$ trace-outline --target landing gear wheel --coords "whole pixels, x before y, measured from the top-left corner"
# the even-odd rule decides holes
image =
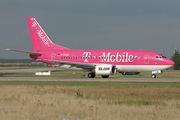
[[[88,78],[94,78],[95,76],[95,74],[93,73],[88,73]]]
[[[156,75],[154,74],[152,74],[152,78],[156,78]]]
[[[109,75],[102,75],[102,78],[109,78]]]

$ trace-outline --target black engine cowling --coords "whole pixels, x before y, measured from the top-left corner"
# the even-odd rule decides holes
[[[140,72],[122,72],[122,75],[136,75],[140,74]]]

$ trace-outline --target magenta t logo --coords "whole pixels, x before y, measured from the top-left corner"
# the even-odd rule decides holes
[[[87,55],[91,55],[91,52],[84,52],[83,55],[83,57],[85,57],[85,58],[84,62],[88,62],[88,57],[91,57]],[[85,55],[85,56],[84,56],[84,55]]]

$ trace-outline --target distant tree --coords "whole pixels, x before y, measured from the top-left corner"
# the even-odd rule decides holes
[[[172,57],[171,58],[175,63],[175,65],[173,67],[174,70],[179,70],[180,68],[180,54],[178,50],[175,50],[175,51]]]

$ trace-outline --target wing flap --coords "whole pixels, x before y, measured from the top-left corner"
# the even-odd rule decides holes
[[[70,65],[72,67],[76,67],[86,69],[94,69],[96,65],[94,64],[83,63],[75,62],[62,61],[52,60],[46,60],[42,59],[44,60],[38,60],[41,61],[47,61],[56,63],[60,63],[62,65]]]

